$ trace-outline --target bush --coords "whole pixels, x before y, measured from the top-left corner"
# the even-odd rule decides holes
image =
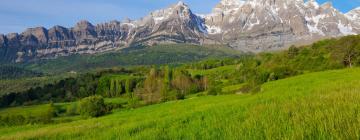
[[[81,115],[87,117],[98,117],[104,115],[106,112],[106,106],[104,102],[104,100],[102,96],[92,96],[85,98],[80,101],[78,111],[80,114]]]
[[[24,116],[20,115],[12,115],[10,116],[0,116],[0,126],[10,126],[21,125],[26,123],[26,120]]]
[[[52,118],[55,117],[56,117],[57,113],[56,114],[57,110],[54,105],[54,103],[50,102],[52,103],[49,103],[47,110],[40,115],[39,118],[42,123],[48,123],[52,122]]]
[[[71,116],[78,115],[78,108],[76,103],[69,105],[66,109],[66,115]]]
[[[185,98],[185,94],[180,93],[182,92],[177,92],[176,97],[177,100],[184,100]]]
[[[210,86],[208,91],[207,94],[208,95],[218,95],[222,94],[221,87],[214,86]]]
[[[136,108],[140,106],[140,102],[139,104],[140,100],[138,97],[135,96],[131,98],[128,100],[128,108]]]

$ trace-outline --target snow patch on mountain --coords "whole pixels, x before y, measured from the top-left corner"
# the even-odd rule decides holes
[[[312,7],[316,9],[319,9],[320,5],[318,4],[316,0],[309,0],[304,4],[308,7]]]
[[[215,26],[210,26],[206,25],[207,31],[207,33],[212,34],[218,34],[222,33],[222,31],[221,27]]]
[[[307,22],[307,26],[310,32],[312,33],[316,33],[321,35],[325,35],[322,30],[321,31],[318,27],[321,19],[325,18],[327,16],[325,15],[317,15],[312,17],[308,17],[306,16],[305,18],[308,23]]]
[[[353,32],[353,29],[351,25],[345,25],[340,21],[339,20],[338,27],[339,31],[344,35],[354,35],[357,33]]]
[[[239,10],[240,7],[244,5],[246,1],[244,0],[222,0],[219,5],[216,8],[215,7],[213,11],[217,13],[221,13],[225,15],[228,15],[233,13]]]
[[[357,8],[356,8],[352,10],[345,14],[345,15],[348,19],[352,21],[357,22],[357,24],[360,24],[360,7],[359,7]]]

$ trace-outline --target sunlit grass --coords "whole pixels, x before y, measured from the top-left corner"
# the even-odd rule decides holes
[[[230,93],[235,92],[235,93],[239,91],[245,84],[244,83],[242,84],[233,85],[227,86],[222,88],[222,92],[225,93]]]
[[[157,139],[269,139],[360,139],[360,69],[346,69],[340,70],[308,74],[287,79],[267,83],[262,86],[261,92],[253,95],[203,96],[205,97],[192,98],[182,101],[174,101],[166,103],[148,106],[132,110],[119,111],[104,117],[61,124],[42,126],[26,126],[6,128],[0,128],[0,139]]]

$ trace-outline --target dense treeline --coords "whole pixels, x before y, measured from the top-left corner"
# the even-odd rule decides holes
[[[199,76],[197,77],[192,77],[186,70],[182,69],[173,69],[167,66],[158,69],[156,68],[152,68],[141,85],[138,85],[138,89],[137,87],[134,94],[141,98],[141,99],[147,103],[155,103],[159,102],[180,99],[184,99],[186,95],[195,93],[206,90],[207,86],[207,82],[206,77]]]
[[[12,79],[28,77],[37,77],[42,76],[44,75],[40,72],[33,71],[31,70],[27,70],[27,69],[16,66],[10,65],[0,65],[0,79]]]
[[[131,93],[139,82],[143,80],[142,76],[130,75],[105,75],[100,78],[97,86],[96,93],[97,95],[101,95],[105,97],[118,97],[126,93],[127,94]]]
[[[196,93],[207,89],[208,81],[206,77],[200,76],[195,76],[193,77],[184,69],[171,68],[168,66],[158,68],[154,67],[147,70],[143,70],[129,71],[124,69],[108,71],[104,72],[104,71],[93,74],[91,72],[77,77],[64,79],[54,84],[49,84],[42,87],[31,88],[31,89],[24,92],[16,93],[12,93],[1,96],[0,101],[2,107],[10,106],[25,105],[37,104],[50,101],[57,102],[63,102],[74,101],[86,97],[94,95],[100,95],[104,97],[116,97],[125,96],[129,97],[135,101],[139,99],[143,100],[147,103],[153,103],[178,99],[184,99],[186,95]]]
[[[44,86],[40,87],[35,87],[30,89],[23,92],[15,93],[11,93],[0,96],[0,105],[1,107],[22,105],[26,105],[35,104],[52,101],[55,102],[62,102],[73,101],[85,97],[96,94],[97,89],[99,80],[103,75],[108,75],[109,73],[114,74],[128,74],[132,72],[125,69],[119,68],[121,69],[113,69],[102,71],[95,73],[87,73],[76,77],[72,77],[64,79],[52,84],[48,84]]]

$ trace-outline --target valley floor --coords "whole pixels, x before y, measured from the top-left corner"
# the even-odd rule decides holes
[[[0,139],[157,139],[270,139],[360,139],[360,69],[351,69],[337,70],[307,74],[282,80],[267,83],[262,86],[260,93],[255,94],[212,96],[195,97],[181,101],[174,101],[161,104],[153,105],[131,110],[116,110],[111,114],[103,117],[85,120],[49,125],[31,125],[14,127],[0,128]]]

